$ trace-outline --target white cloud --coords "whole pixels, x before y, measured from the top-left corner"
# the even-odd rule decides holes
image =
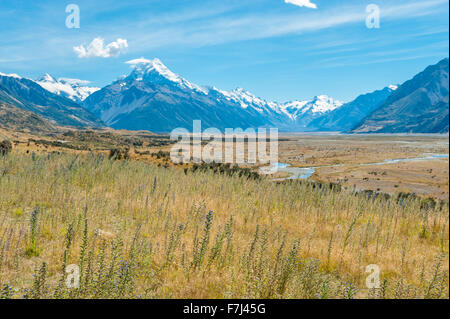
[[[119,38],[115,41],[108,44],[104,47],[104,40],[101,38],[95,38],[87,47],[87,48],[83,45],[77,46],[73,48],[74,52],[79,56],[77,57],[82,58],[101,57],[106,58],[119,56],[124,49],[128,48],[128,44],[126,39]]]
[[[125,62],[125,63],[130,65],[132,66],[143,63],[144,64],[153,62],[150,60],[146,59],[142,57],[141,58],[130,60]]]
[[[312,4],[310,0],[285,0],[285,3],[289,3],[300,7],[306,7],[316,9],[317,7],[317,5],[313,3]]]
[[[62,81],[69,84],[77,85],[87,85],[91,83],[90,81],[77,79],[67,78],[58,78],[58,81]]]

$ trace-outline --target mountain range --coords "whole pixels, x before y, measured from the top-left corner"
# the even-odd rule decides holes
[[[34,81],[29,79],[23,78],[15,74],[6,74],[0,73],[0,104],[6,105],[30,112],[48,120],[51,124],[56,125],[80,127],[87,127],[85,126],[98,127],[105,125],[94,115],[77,103],[70,99],[53,93],[45,89]]]
[[[41,116],[32,112],[21,109],[14,106],[0,103],[0,128],[13,131],[17,131],[29,133],[35,133],[40,134],[52,131],[55,131],[56,127],[47,120]]]
[[[50,74],[46,74],[35,81],[35,82],[45,89],[55,94],[63,96],[68,98],[78,103],[83,102],[88,96],[97,91],[101,88],[87,86],[90,82],[76,79],[64,78],[55,79]]]
[[[422,72],[418,74],[411,80],[407,81],[388,97],[380,107],[375,110],[353,129],[353,132],[372,133],[445,133],[449,131],[449,59],[444,59],[437,64],[428,67]]]
[[[356,124],[361,122],[366,116],[381,106],[386,100],[398,87],[394,85],[389,85],[388,87],[369,93],[358,96],[355,100],[345,104],[333,111],[312,121],[309,125],[311,129],[323,131],[348,131],[354,128]]]
[[[156,132],[168,132],[178,127],[191,129],[193,120],[202,119],[202,128],[213,127],[220,128],[276,127],[281,131],[333,131],[357,133],[448,133],[448,86],[448,58],[427,68],[412,79],[400,85],[389,85],[382,89],[361,95],[351,102],[343,103],[325,95],[319,95],[309,100],[295,100],[283,103],[264,100],[241,88],[229,91],[207,86],[203,87],[195,84],[168,69],[159,59],[149,60],[142,58],[128,62],[134,67],[131,73],[100,89],[89,85],[88,81],[64,78],[56,79],[47,74],[34,81],[14,74],[0,74],[0,103],[12,119],[11,112],[18,109],[34,113],[49,124],[39,126],[62,125],[89,127],[109,126],[116,129],[145,130]],[[5,121],[5,116],[0,120]]]
[[[158,59],[151,60],[139,59],[135,61],[135,68],[130,74],[118,80],[89,96],[84,102],[85,108],[95,114],[109,126],[119,129],[144,129],[159,132],[166,132],[178,127],[191,128],[193,119],[201,119],[205,127],[216,127],[222,130],[228,127],[277,127],[283,131],[309,131],[313,130],[309,123],[342,107],[343,103],[325,95],[317,96],[310,100],[281,103],[264,100],[241,88],[230,91],[221,90],[214,87],[201,87],[172,72]]]
[[[95,114],[109,126],[119,129],[143,129],[158,132],[166,132],[178,127],[191,128],[193,119],[201,119],[205,127],[216,127],[222,130],[229,127],[262,127],[275,126],[285,130],[296,129],[304,129],[311,120],[342,105],[342,103],[325,96],[316,97],[310,101],[295,101],[283,104],[266,101],[241,88],[231,91],[225,91],[212,87],[201,87],[172,72],[158,59],[151,60],[139,59],[134,69],[129,75],[118,80],[89,96],[84,102],[85,108]]]

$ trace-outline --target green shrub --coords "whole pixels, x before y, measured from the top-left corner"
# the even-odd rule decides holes
[[[0,156],[4,156],[11,152],[12,148],[12,143],[10,141],[6,140],[5,140],[1,142],[0,143]]]
[[[125,160],[130,158],[129,153],[129,149],[120,149],[116,148],[110,150],[109,157],[110,159],[119,160]]]

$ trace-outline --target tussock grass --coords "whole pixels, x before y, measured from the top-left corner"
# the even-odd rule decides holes
[[[449,215],[448,202],[431,207],[421,205],[420,199],[410,198],[399,202],[324,188],[318,189],[307,183],[275,184],[265,179],[257,180],[206,171],[186,172],[176,168],[165,168],[141,162],[109,160],[106,156],[57,154],[28,156],[14,153],[0,158],[0,297],[5,298],[362,298],[448,298],[448,281]],[[381,267],[381,289],[367,290],[365,267],[373,263]],[[79,265],[81,272],[79,288],[67,288],[66,282],[71,274],[65,272],[71,264]]]

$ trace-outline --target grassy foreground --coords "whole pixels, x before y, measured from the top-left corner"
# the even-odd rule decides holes
[[[66,154],[30,155],[13,153],[0,158],[0,298],[414,298],[448,298],[449,203],[431,207],[419,199],[390,200],[317,188],[305,183],[277,184],[264,179],[256,180],[216,174],[211,171],[186,172],[176,168],[166,168],[136,161],[115,161],[91,154],[77,156]],[[377,264],[381,272],[381,289],[366,289],[366,265]],[[67,288],[66,281],[72,275],[65,273],[72,263],[81,269],[80,288]]]

